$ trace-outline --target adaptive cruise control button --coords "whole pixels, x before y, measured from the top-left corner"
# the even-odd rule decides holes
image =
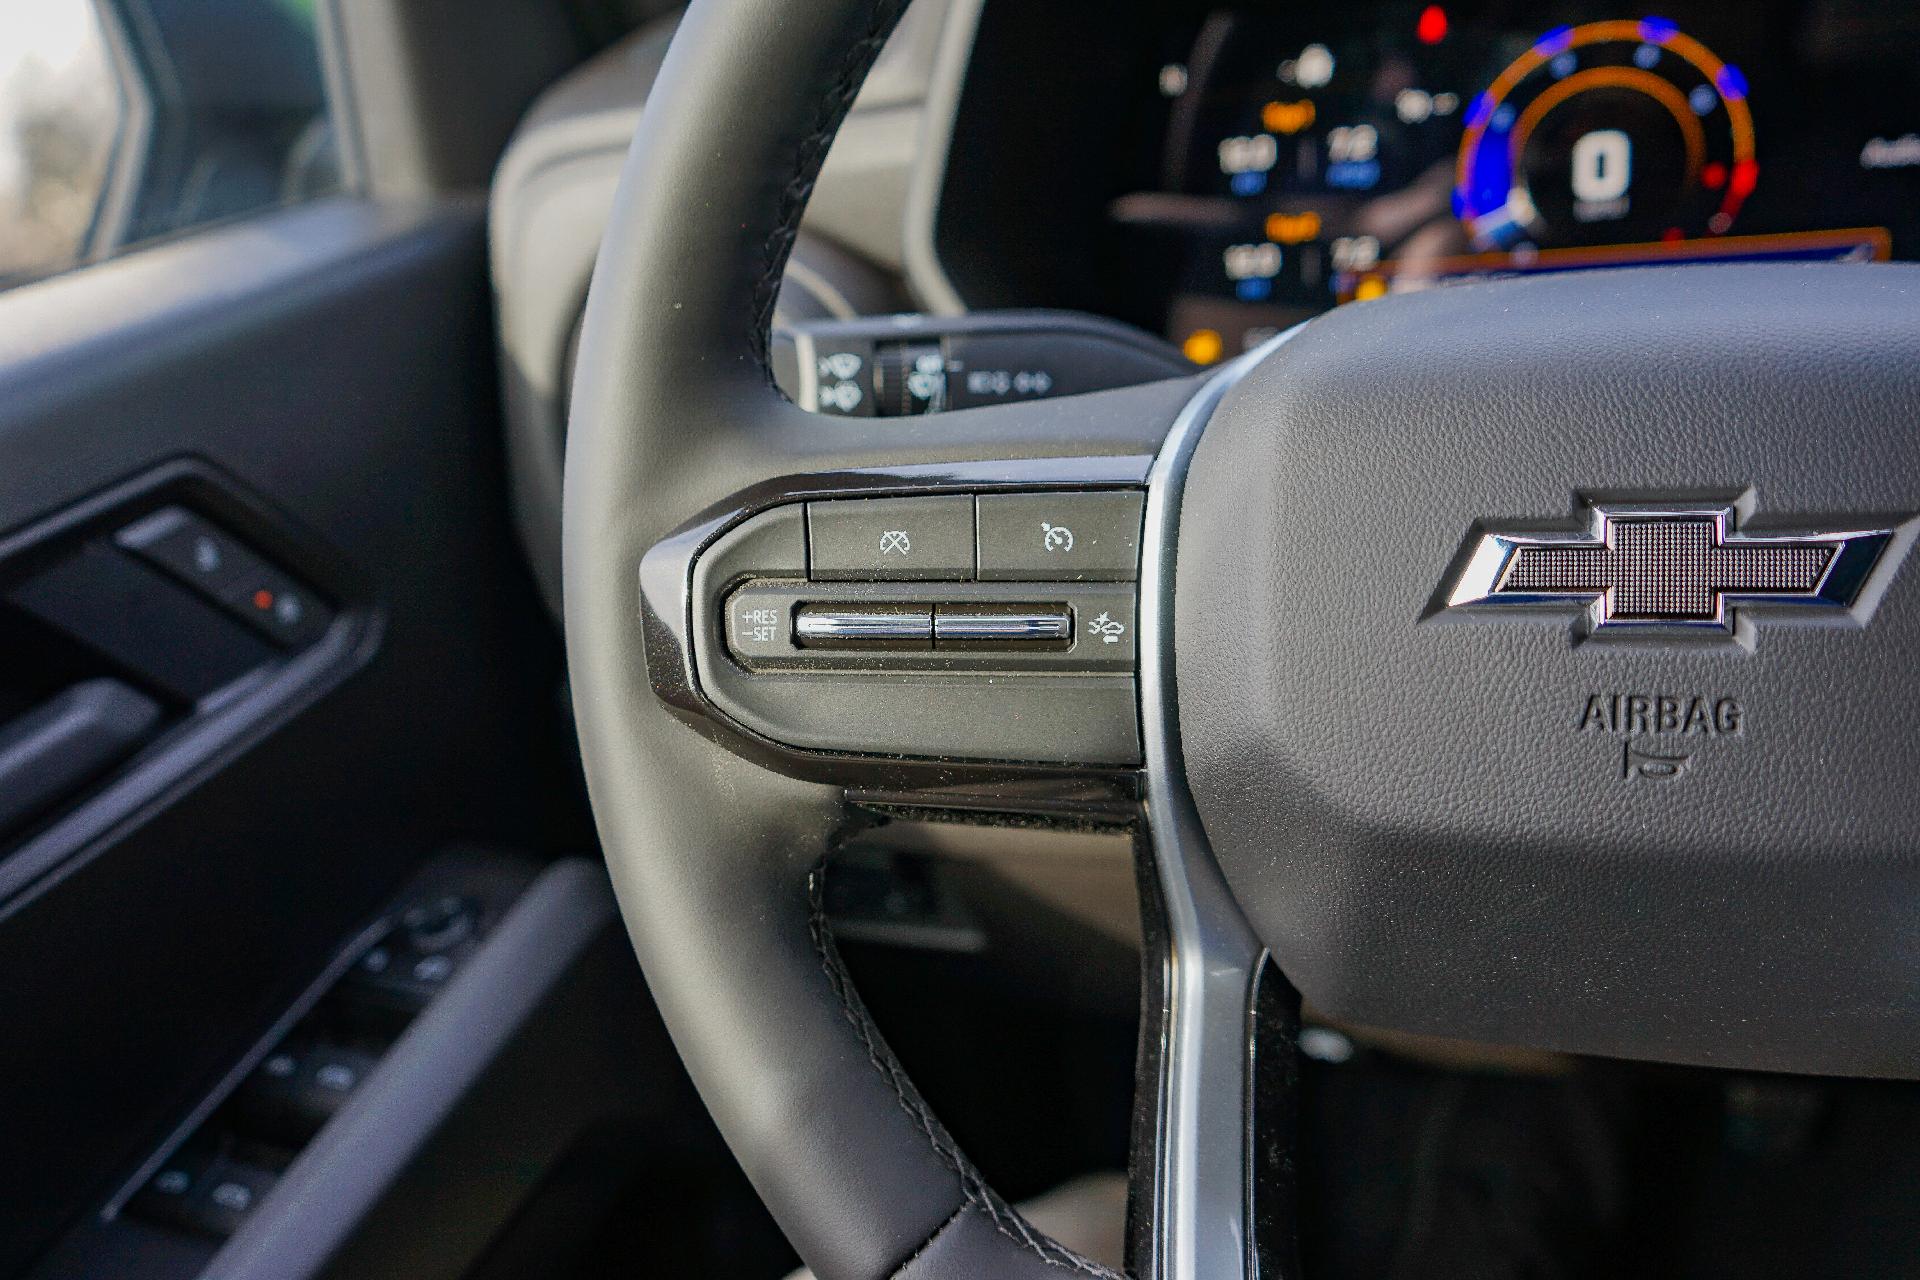
[[[930,496],[924,497],[844,500],[808,503],[810,577],[823,580],[966,580],[974,578],[974,499],[966,496]]]
[[[1075,492],[983,495],[978,498],[978,577],[990,581],[1130,581],[1136,579],[1145,495],[1137,491]]]

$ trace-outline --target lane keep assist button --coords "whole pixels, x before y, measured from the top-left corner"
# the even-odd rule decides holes
[[[974,578],[974,504],[970,496],[936,496],[819,501],[807,504],[811,578],[818,580],[857,581],[916,580],[965,581]]]

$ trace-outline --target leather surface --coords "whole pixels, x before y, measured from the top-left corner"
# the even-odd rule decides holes
[[[489,198],[490,268],[495,287],[503,398],[515,515],[537,583],[556,616],[561,612],[560,524],[567,388],[588,282],[632,137],[680,16],[678,12],[648,23],[548,88],[521,122],[499,164]],[[802,235],[789,266],[780,301],[782,324],[883,311],[896,305],[876,270],[820,235]],[[925,73],[906,55],[885,84],[877,73],[863,88],[855,113],[897,114]],[[918,17],[921,46],[938,33],[942,12],[937,5]],[[862,189],[870,170],[850,174],[844,185]],[[811,217],[808,224],[830,235],[837,229]]]
[[[1194,458],[1183,505],[1176,610],[1180,716],[1192,789],[1224,872],[1289,978],[1327,1014],[1365,1024],[1546,1048],[1752,1068],[1920,1076],[1920,962],[1911,907],[1920,891],[1913,655],[1920,650],[1920,564],[1904,564],[1865,629],[1766,625],[1753,646],[1573,642],[1570,610],[1548,619],[1421,619],[1475,521],[1570,520],[1577,491],[1612,490],[1658,498],[1753,489],[1752,528],[1920,513],[1920,268],[1769,265],[1621,271],[1468,286],[1344,308],[1318,320],[1246,377],[1211,420]],[[1739,734],[1641,739],[1641,749],[1689,754],[1685,776],[1661,782],[1624,775],[1621,737],[1580,727],[1588,697],[1620,693],[1739,700]]]
[[[675,15],[647,24],[549,89],[521,122],[496,172],[489,199],[490,274],[494,283],[506,437],[516,522],[542,594],[556,616],[560,610],[560,530],[566,403],[572,351],[594,259],[625,153],[679,17]]]
[[[1007,1280],[1057,1280],[1063,1270],[1069,1274],[1109,1274],[1054,1246],[1038,1234],[998,1220],[983,1208],[971,1204],[961,1210],[896,1271],[897,1280],[951,1280],[958,1277],[994,1276]]]
[[[569,429],[563,535],[566,623],[572,688],[594,811],[624,916],[656,1000],[691,1074],[729,1143],[799,1253],[823,1280],[861,1280],[891,1274],[963,1208],[1001,1225],[943,1275],[1019,1274],[1042,1244],[1024,1239],[919,1100],[845,983],[811,905],[810,877],[846,820],[839,791],[766,773],[678,721],[652,694],[641,653],[638,567],[644,550],[704,507],[769,476],[878,463],[1151,452],[1189,389],[1181,383],[875,426],[802,414],[773,391],[763,356],[772,300],[812,180],[836,125],[894,15],[890,7],[839,0],[710,0],[688,10],[634,141],[590,291]]]
[[[1129,1183],[1123,1172],[1084,1175],[1014,1207],[1030,1226],[1041,1228],[1057,1242],[1087,1258],[1115,1267],[1123,1264]],[[980,1225],[992,1225],[981,1219],[960,1232],[961,1221],[971,1215],[962,1209],[935,1240],[930,1240],[919,1256],[934,1260],[946,1249],[961,1247],[947,1236],[968,1235]],[[802,1268],[790,1273],[786,1280],[817,1280],[811,1271]],[[909,1274],[916,1261],[911,1260],[902,1274]]]

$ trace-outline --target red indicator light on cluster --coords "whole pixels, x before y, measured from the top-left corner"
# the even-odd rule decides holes
[[[1725,186],[1728,178],[1728,170],[1726,165],[1718,161],[1713,161],[1706,164],[1701,171],[1701,182],[1708,190],[1719,190]]]
[[[1444,40],[1449,28],[1449,21],[1444,9],[1438,5],[1429,5],[1421,11],[1417,19],[1415,30],[1416,37],[1422,44],[1435,45]]]
[[[260,589],[253,592],[252,601],[255,608],[262,611],[270,610],[274,603],[274,596],[272,592],[266,589]]]
[[[1735,199],[1742,199],[1752,192],[1757,182],[1758,166],[1756,162],[1750,159],[1744,159],[1734,165],[1731,176],[1730,193]]]

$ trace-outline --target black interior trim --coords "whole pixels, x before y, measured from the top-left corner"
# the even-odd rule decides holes
[[[345,936],[450,837],[539,850],[571,830],[560,806],[571,794],[553,701],[559,657],[508,527],[480,205],[476,201],[389,207],[340,197],[209,230],[0,295],[0,531],[19,531],[83,498],[181,458],[199,458],[336,553],[385,609],[380,650],[331,689],[265,718],[96,833],[0,915],[0,966],[30,979],[0,984],[0,1024],[15,1029],[0,1060],[0,1094],[18,1100],[0,1179],[0,1273],[15,1272],[79,1215],[98,1204],[298,995]]]

